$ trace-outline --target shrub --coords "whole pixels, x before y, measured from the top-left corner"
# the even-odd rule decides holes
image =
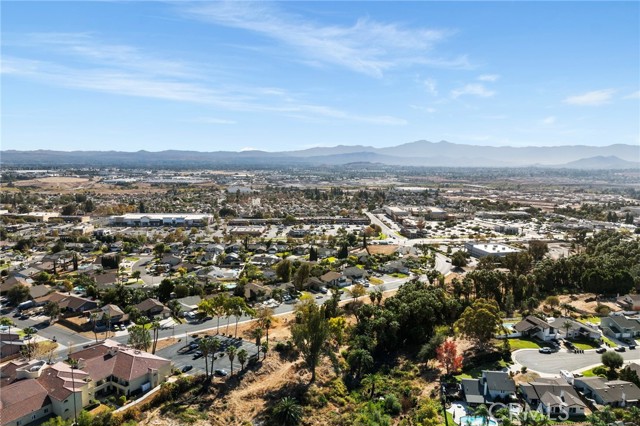
[[[392,415],[397,415],[401,412],[402,408],[402,407],[398,399],[395,394],[390,394],[385,398],[384,403],[384,407],[386,412]]]
[[[602,366],[599,366],[593,369],[593,373],[598,376],[602,376],[605,377],[608,371],[606,367]]]

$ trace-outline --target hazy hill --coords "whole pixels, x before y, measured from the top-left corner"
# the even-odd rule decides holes
[[[153,166],[200,167],[223,165],[338,165],[357,162],[379,163],[390,165],[454,167],[519,167],[524,166],[582,168],[636,168],[640,159],[640,146],[618,144],[600,147],[582,146],[534,147],[500,147],[457,144],[444,141],[439,142],[417,141],[392,147],[380,148],[359,145],[351,146],[320,147],[301,150],[280,152],[250,151],[228,151],[206,152],[173,150],[154,152],[143,151],[133,152],[105,151],[53,151],[49,150],[23,151],[10,150],[1,152],[1,162],[3,166],[131,166],[149,167]]]

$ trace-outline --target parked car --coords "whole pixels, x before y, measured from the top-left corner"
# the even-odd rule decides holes
[[[607,351],[606,348],[598,348],[597,350],[596,348],[596,353],[601,354],[606,352]]]
[[[552,350],[548,347],[544,347],[539,349],[539,353],[547,354],[551,354],[552,352]]]
[[[193,358],[194,360],[202,357],[203,355],[202,351],[196,351],[193,356]]]
[[[627,349],[623,346],[617,346],[617,347],[613,349],[618,352],[625,352],[626,350]]]
[[[193,366],[191,365],[186,365],[181,369],[182,373],[185,373],[193,369]]]
[[[214,372],[215,375],[219,376],[224,377],[228,375],[228,372],[226,370],[222,369],[216,369]]]

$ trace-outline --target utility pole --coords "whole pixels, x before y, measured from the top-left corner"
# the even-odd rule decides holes
[[[442,378],[440,378],[440,391],[442,408],[443,412],[443,416],[445,421],[445,426],[449,426],[446,408],[446,397],[444,389],[444,385],[442,381]]]

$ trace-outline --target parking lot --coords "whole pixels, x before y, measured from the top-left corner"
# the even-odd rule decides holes
[[[536,372],[548,374],[559,374],[560,370],[578,371],[601,363],[601,355],[594,350],[587,350],[580,354],[576,354],[565,350],[561,350],[550,354],[539,353],[538,350],[530,349],[524,349],[514,353],[514,360],[527,368]],[[620,354],[625,361],[640,361],[640,351],[636,350],[628,350]]]
[[[156,352],[156,355],[172,360],[175,368],[179,370],[188,365],[194,366],[187,374],[205,374],[205,358],[202,356],[196,357],[197,348],[185,351],[184,337],[181,341],[173,345],[162,349]],[[219,350],[215,355],[214,370],[221,369],[231,372],[231,364],[225,350],[230,345],[236,346],[237,350],[244,349],[248,352],[249,356],[256,354],[258,349],[254,343],[239,339],[235,339],[219,335],[217,337],[221,342],[221,346]],[[234,362],[234,371],[238,371],[241,367],[236,355]],[[196,342],[195,337],[189,336],[189,343]],[[211,361],[209,357],[209,366]]]

